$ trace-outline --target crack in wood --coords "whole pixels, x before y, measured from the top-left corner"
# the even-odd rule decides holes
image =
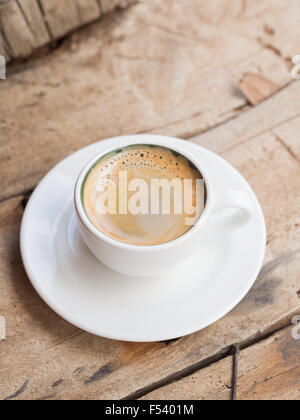
[[[78,15],[78,19],[81,25],[77,28],[72,29],[72,31],[85,27],[88,24],[90,24],[96,21],[100,18],[102,17],[102,11],[99,5],[99,4],[98,0],[93,0],[88,3],[84,9],[82,7],[82,0],[75,0],[75,7]],[[98,14],[95,14],[93,8],[92,10],[92,6],[96,6]],[[89,8],[91,14],[87,17],[85,14]]]
[[[189,376],[220,361],[233,354],[232,349],[234,345],[237,350],[238,347],[238,355],[241,350],[245,350],[268,339],[277,334],[277,333],[286,329],[293,325],[291,320],[297,311],[292,314],[290,314],[278,328],[278,322],[265,333],[264,334],[260,333],[242,342],[230,345],[222,349],[216,354],[210,357],[192,365],[163,379],[145,387],[123,398],[123,400],[133,400],[138,399],[158,389]],[[237,359],[234,362],[233,368],[237,370]],[[271,262],[267,270],[267,271],[271,269]],[[234,397],[234,390],[231,388],[233,392],[231,397]],[[272,266],[274,267],[278,267],[277,263]]]
[[[218,362],[226,357],[230,356],[231,352],[231,345],[219,351],[217,354],[216,354],[208,358],[196,363],[173,374],[150,385],[146,386],[121,399],[124,400],[135,400],[140,398],[148,394],[153,391],[189,376],[198,371],[209,366],[214,363]]]
[[[104,13],[104,11],[101,0],[96,0],[101,13],[102,16]]]
[[[215,363],[219,362],[232,354],[232,346],[221,351],[222,353],[219,357],[215,356],[215,360],[206,359],[203,363],[200,363],[198,368],[194,364],[190,369],[186,367],[185,372],[180,372],[177,374],[173,375],[173,378],[168,379],[160,381],[160,386],[149,386],[150,390],[146,388],[140,390],[135,393],[123,398],[124,400],[137,399],[143,397],[149,393],[169,384],[173,382],[178,381],[197,372],[198,371],[208,367]],[[269,333],[257,339],[247,346],[245,343],[241,345],[237,343],[233,346],[238,347],[237,357],[242,349],[244,350],[271,337],[280,331],[291,326],[293,324],[290,322],[287,326],[272,331],[272,333]],[[238,366],[237,360],[233,360],[233,377],[232,396],[232,400],[236,399],[237,381],[237,377],[235,377]],[[236,387],[236,389],[233,388]]]
[[[248,8],[248,0],[242,0],[241,5],[241,9],[239,13],[239,18],[241,18],[246,12]]]
[[[283,263],[284,259],[283,257],[278,257],[278,258],[270,262],[270,266],[266,265],[262,270],[261,275],[262,277],[266,276],[271,272],[276,269],[279,265]],[[211,127],[208,129],[197,134],[202,134],[206,131],[211,131],[217,127],[217,126],[221,126],[225,124],[226,122],[227,121],[223,122]],[[98,376],[95,374],[99,373],[99,377],[101,380],[101,373],[102,375],[101,369],[102,369],[106,366],[100,368],[91,378],[94,376]],[[290,256],[291,258],[291,254],[288,254],[286,261],[288,263]],[[253,345],[257,343],[262,340],[257,340],[257,337],[254,339],[258,341],[254,342],[253,341]],[[280,139],[278,139],[278,141],[283,142],[285,147],[288,146]],[[300,290],[296,292],[300,299]],[[170,344],[174,341],[173,340],[170,342],[166,342],[166,345]],[[237,118],[239,116],[235,116],[232,118],[229,120]],[[276,331],[279,331],[285,328],[285,327],[281,328]],[[292,117],[291,119],[290,119],[286,121],[292,120],[296,117]],[[252,345],[248,340],[248,346]],[[280,125],[287,123],[285,121],[284,123],[280,123]],[[3,201],[8,200],[6,199],[2,200],[0,200],[0,202]],[[251,140],[251,136],[250,138],[245,141]],[[253,137],[257,137],[258,135],[257,134]],[[20,194],[15,195],[19,197]],[[104,371],[105,374],[109,374],[109,372],[105,373]],[[179,376],[179,379],[174,379],[177,380],[181,379]],[[270,129],[269,129],[265,131],[270,131]],[[293,152],[292,149],[290,152],[294,153]],[[26,205],[26,203],[25,202],[24,209]],[[236,146],[237,145],[233,146],[236,147]],[[201,369],[201,368],[202,367],[198,368]],[[98,380],[100,380],[99,379],[95,379]],[[227,385],[226,385],[226,386],[230,387]],[[276,136],[274,133],[273,134]],[[23,201],[22,204],[23,206]]]
[[[238,367],[240,351],[240,346],[239,344],[235,344],[232,346],[233,350],[233,369],[232,388],[232,400],[235,401],[237,400],[237,395],[238,375]]]
[[[0,11],[0,34],[2,38],[4,50],[8,57],[10,59],[14,57],[14,54],[12,46],[11,46],[9,41],[4,30],[2,19],[1,10]]]
[[[39,39],[38,34],[35,32],[26,9],[29,5],[22,4],[20,0],[14,0],[17,7],[32,37],[32,42],[28,41],[32,50],[22,53],[15,51],[3,29],[4,28],[0,12],[0,33],[3,39],[3,47],[6,53],[8,61],[18,64],[36,56],[40,51],[41,55],[45,50],[44,55],[48,54],[53,51],[53,47],[48,50],[44,47],[50,46],[61,45],[60,40],[72,34],[80,28],[83,28],[101,19],[104,13],[107,13],[104,8],[100,0],[91,0],[89,9],[89,5],[84,3],[84,0],[75,0],[73,11],[73,19],[75,9],[78,17],[74,21],[68,20],[68,24],[65,22],[61,24],[60,29],[56,34],[56,18],[59,22],[59,14],[56,16],[47,13],[47,7],[45,10],[45,2],[43,5],[43,0],[31,0],[34,2],[33,6],[38,10],[40,15],[38,24],[42,25],[45,31],[44,38]],[[139,0],[133,1],[128,0],[124,1],[120,0],[115,2],[111,11],[118,9],[122,9],[129,8]],[[10,29],[14,36],[22,39],[18,25]],[[11,1],[9,0],[4,2],[0,2],[0,6],[10,5]],[[55,6],[53,9],[55,13]]]
[[[4,397],[4,401],[12,400],[15,399],[24,393],[28,386],[29,382],[28,379],[15,393],[5,398]]]
[[[20,0],[15,0],[18,7],[25,22],[30,32],[35,39],[35,35],[32,29],[29,21],[27,15],[26,15],[22,5],[21,6]]]
[[[292,320],[294,316],[299,314],[300,307],[295,310],[294,310],[289,314],[284,317],[284,319],[280,319],[275,322],[273,326],[272,326],[264,333],[260,333],[256,334],[253,336],[248,338],[240,343],[240,350],[244,350],[252,346],[268,339],[277,334],[277,333],[286,329],[293,325]],[[280,324],[279,326],[277,325]]]
[[[44,7],[41,0],[36,0],[37,4],[39,8],[44,21],[44,23],[46,27],[46,29],[51,40],[53,41],[55,40],[51,30],[45,12]]]
[[[203,111],[199,111],[201,112],[197,112],[192,115],[179,120],[173,121],[165,125],[159,126],[145,131],[141,131],[135,134],[139,134],[150,133],[154,131],[161,130],[165,129],[172,126],[173,125],[179,124],[185,121],[187,121],[200,116],[203,114]],[[180,135],[181,138],[185,138],[187,139],[191,137],[193,137],[197,134],[192,133],[194,134],[187,136],[183,135]]]
[[[70,336],[63,340],[55,344],[54,345],[47,348],[46,347],[46,351],[49,351],[50,349],[54,349],[54,348],[63,344],[74,338],[75,338],[85,333],[84,331],[79,331],[78,333],[74,334],[71,336]]]
[[[56,381],[52,384],[52,388],[56,388],[60,386],[64,381],[63,379],[60,379]]]

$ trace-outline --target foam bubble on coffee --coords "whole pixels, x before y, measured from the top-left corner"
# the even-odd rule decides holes
[[[83,203],[88,217],[98,230],[116,240],[135,245],[156,245],[172,241],[187,232],[192,227],[185,224],[186,214],[150,214],[131,214],[128,210],[127,214],[121,214],[119,210],[120,174],[126,172],[127,183],[137,179],[145,181],[149,186],[150,193],[152,180],[167,180],[171,182],[176,179],[182,183],[187,179],[193,180],[195,187],[193,187],[193,201],[195,205],[196,180],[203,178],[196,167],[187,159],[181,155],[169,149],[157,146],[139,145],[124,148],[113,152],[100,159],[92,169],[85,180],[83,191]],[[97,203],[100,194],[101,186],[107,186],[112,183],[116,184],[117,214],[100,214],[97,210]],[[132,190],[128,195],[128,200],[136,193]],[[151,206],[151,198],[149,194],[149,210]],[[170,207],[174,209],[174,202]],[[174,191],[171,196],[174,200]]]

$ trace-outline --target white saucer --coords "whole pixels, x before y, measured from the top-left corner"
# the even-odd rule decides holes
[[[216,176],[211,181],[219,188],[226,187],[243,190],[254,196],[254,216],[249,224],[239,230],[220,233],[218,226],[223,221],[223,215],[219,213],[211,217],[205,229],[199,250],[183,265],[167,275],[158,278],[142,279],[126,277],[111,271],[96,260],[88,250],[80,237],[74,216],[73,201],[74,183],[81,169],[86,162],[109,146],[115,139],[109,139],[89,146],[73,154],[58,165],[44,178],[33,194],[26,208],[21,231],[21,250],[24,264],[31,283],[42,298],[51,308],[66,320],[80,328],[94,334],[109,338],[128,341],[155,341],[168,340],[192,333],[206,327],[220,319],[235,307],[246,295],[254,283],[262,265],[265,252],[266,238],[265,222],[261,208],[252,190],[241,175],[231,166],[215,154],[192,143],[184,142],[184,147],[200,159],[202,166]]]

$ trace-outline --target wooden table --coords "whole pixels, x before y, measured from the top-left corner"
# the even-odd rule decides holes
[[[291,78],[291,57],[300,53],[300,2],[296,0],[150,0],[111,14],[68,38],[52,53],[14,68],[7,81],[0,81],[0,286],[0,315],[6,318],[7,336],[0,344],[0,399],[87,399],[158,398],[230,399],[232,394],[232,345],[238,342],[241,347],[237,384],[237,399],[300,399],[300,340],[294,339],[297,325],[292,325],[293,316],[300,315],[300,82]],[[268,244],[265,264],[254,287],[242,303],[221,321],[198,333],[170,342],[139,344],[112,341],[90,335],[67,323],[49,309],[33,290],[24,272],[19,251],[19,231],[26,200],[38,182],[54,164],[72,152],[99,139],[124,134],[141,132],[174,135],[204,146],[220,154],[243,174],[256,192],[265,213],[268,232]],[[239,81],[247,71],[262,75],[278,85],[278,91],[259,105],[251,106],[239,88]]]

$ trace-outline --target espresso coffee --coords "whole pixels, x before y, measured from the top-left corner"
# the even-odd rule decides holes
[[[169,149],[157,146],[141,145],[134,145],[115,151],[101,158],[88,173],[82,188],[82,200],[87,216],[96,228],[104,234],[114,239],[127,244],[146,246],[163,244],[178,238],[191,229],[192,225],[186,219],[197,221],[204,208],[204,195],[202,195],[201,210],[197,206],[197,180],[203,180],[199,171],[190,161],[181,155]],[[189,205],[186,209],[186,197],[189,196]],[[188,193],[184,194],[188,186]],[[124,190],[127,194],[124,199]],[[164,191],[167,196],[163,198]]]

